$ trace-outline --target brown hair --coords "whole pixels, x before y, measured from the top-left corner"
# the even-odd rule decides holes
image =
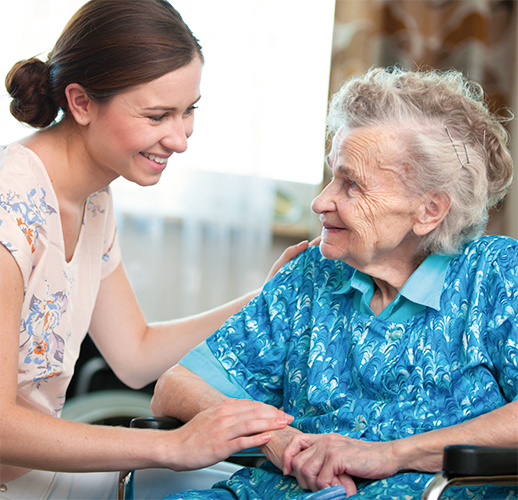
[[[33,58],[16,63],[6,77],[6,88],[13,99],[10,106],[11,113],[17,120],[39,128],[47,127],[55,120],[60,109],[66,112],[68,107],[64,90],[71,83],[81,84],[92,99],[98,102],[107,102],[115,95],[133,86],[148,82],[188,64],[197,56],[203,59],[200,45],[177,11],[166,0],[91,0],[76,12],[65,28],[48,57],[46,62]]]

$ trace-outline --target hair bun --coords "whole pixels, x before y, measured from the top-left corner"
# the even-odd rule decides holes
[[[54,121],[57,115],[59,108],[50,95],[49,74],[49,70],[48,65],[36,58],[32,58],[16,63],[6,77],[6,89],[13,99],[10,105],[10,112],[18,121],[29,124],[34,127],[41,128],[48,126]]]

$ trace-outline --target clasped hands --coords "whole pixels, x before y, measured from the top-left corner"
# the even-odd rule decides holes
[[[335,485],[344,485],[348,496],[355,494],[357,490],[353,477],[376,479],[388,477],[395,474],[399,469],[394,456],[392,442],[372,442],[352,439],[337,433],[319,434],[305,434],[291,427],[286,428],[272,432],[272,437],[270,441],[261,447],[267,458],[286,474],[295,477],[302,488],[313,491],[317,491]]]

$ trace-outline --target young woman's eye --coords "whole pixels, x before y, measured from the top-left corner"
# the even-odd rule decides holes
[[[198,108],[197,106],[190,106],[190,107],[186,109],[185,114],[187,116],[191,116],[194,112],[195,109],[199,109]]]
[[[149,116],[149,119],[154,122],[161,122],[166,116],[166,114],[161,114],[163,115]]]

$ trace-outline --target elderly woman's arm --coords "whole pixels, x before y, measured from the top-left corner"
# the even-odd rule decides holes
[[[443,450],[445,446],[455,444],[464,444],[496,446],[518,446],[518,400],[505,406],[461,424],[416,435],[399,440],[384,442],[371,442],[351,439],[339,434],[326,434],[322,435],[306,434],[295,437],[285,449],[283,458],[284,466],[284,473],[294,475],[302,487],[316,491],[331,485],[342,484],[351,492],[351,488],[356,489],[349,476],[377,479],[388,477],[402,470],[416,470],[428,472],[435,472],[441,470]]]
[[[232,401],[219,391],[211,386],[200,377],[181,365],[175,365],[161,376],[157,382],[151,404],[151,410],[155,416],[170,416],[187,423],[200,413],[226,401]],[[293,417],[278,410],[279,427],[283,427],[293,421]],[[254,401],[250,404],[256,406],[258,415],[261,408],[272,407],[258,401]],[[249,425],[253,425],[254,421],[250,420]]]
[[[156,385],[151,404],[151,410],[155,416],[171,416],[187,423],[199,413],[223,402],[229,398],[211,386],[200,377],[181,365],[176,365],[160,377]],[[283,454],[287,447],[295,436],[303,434],[299,431],[287,425],[281,429],[273,430],[268,433],[271,438],[261,450],[278,468],[283,469]],[[285,414],[284,424],[290,424],[293,420],[292,416]],[[256,401],[257,407],[268,406]]]

